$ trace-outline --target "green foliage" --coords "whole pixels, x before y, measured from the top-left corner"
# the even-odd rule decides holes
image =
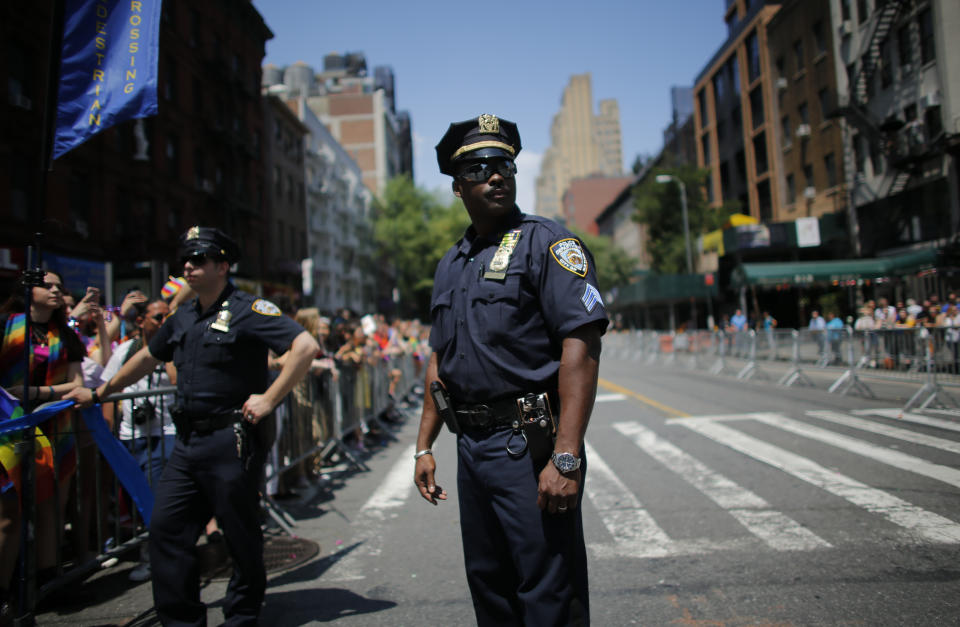
[[[598,282],[598,288],[603,295],[615,287],[628,284],[632,274],[637,264],[637,260],[631,257],[621,248],[614,245],[610,238],[603,236],[586,234],[575,227],[571,229],[584,243],[590,251],[594,259]]]
[[[652,269],[660,274],[681,274],[686,272],[686,262],[680,187],[674,183],[657,183],[656,175],[669,174],[684,182],[686,188],[690,239],[696,265],[696,239],[702,234],[720,228],[730,215],[738,210],[738,203],[728,203],[718,209],[709,208],[703,193],[709,174],[709,170],[702,170],[689,166],[659,169],[651,173],[634,191],[635,212],[633,220],[646,225]]]
[[[400,294],[400,316],[429,319],[429,305],[435,269],[442,256],[463,233],[469,223],[469,218],[458,199],[446,204],[432,194],[416,187],[408,176],[398,176],[389,181],[381,199],[377,200],[374,209],[374,235],[380,261],[395,273],[395,285]]]

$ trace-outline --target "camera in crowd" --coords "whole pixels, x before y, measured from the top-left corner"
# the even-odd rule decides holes
[[[147,398],[142,398],[133,400],[132,409],[132,414],[133,420],[136,425],[142,425],[153,420],[156,412],[153,404]]]

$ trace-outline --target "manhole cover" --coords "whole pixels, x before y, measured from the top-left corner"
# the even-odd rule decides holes
[[[311,559],[319,553],[320,547],[317,543],[310,540],[285,536],[269,536],[265,538],[264,551],[264,562],[267,573],[277,572],[295,567]],[[198,548],[201,570],[201,580],[218,580],[229,579],[232,574],[232,563],[225,542],[221,542],[199,545]]]

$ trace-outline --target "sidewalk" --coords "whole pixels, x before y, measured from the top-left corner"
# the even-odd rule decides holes
[[[371,450],[365,461],[371,468],[370,472],[359,473],[352,471],[344,464],[324,469],[324,479],[299,492],[298,498],[280,501],[276,503],[295,520],[296,538],[286,535],[270,520],[265,531],[265,560],[268,572],[267,594],[278,581],[285,582],[298,572],[322,573],[334,563],[344,549],[336,538],[344,536],[343,525],[349,525],[335,503],[338,491],[349,481],[364,481],[363,477],[376,474],[390,450],[401,445],[397,442],[388,442]],[[115,565],[101,569],[75,586],[54,593],[40,604],[36,616],[37,625],[81,627],[106,626],[142,627],[160,624],[153,610],[151,582],[135,583],[128,581],[129,572],[137,566],[139,551],[134,549]],[[222,623],[221,606],[232,570],[224,548],[208,545],[202,536],[198,546],[203,566],[201,580],[201,597],[208,607],[208,622],[213,625]],[[405,423],[392,432],[406,440],[413,436],[417,427],[419,408],[410,408]],[[303,580],[305,589],[315,577],[311,575]]]

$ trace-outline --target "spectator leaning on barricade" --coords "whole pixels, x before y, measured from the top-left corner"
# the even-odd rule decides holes
[[[17,290],[0,308],[0,329],[4,330],[0,349],[0,385],[12,396],[22,399],[25,379],[29,382],[28,394],[31,403],[53,402],[82,384],[81,363],[86,351],[75,333],[68,327],[63,299],[64,288],[61,276],[49,270],[43,277],[43,285],[31,289],[30,317],[31,349],[29,373],[24,358],[26,343],[26,304],[23,299],[24,281],[18,281]],[[56,527],[57,515],[54,482],[60,480],[61,521],[64,501],[69,494],[68,481],[75,468],[75,444],[72,425],[72,410],[67,410],[41,424],[35,441],[36,451],[36,556],[41,580],[49,576],[45,570],[55,568],[56,550],[60,536]],[[0,622],[11,616],[8,594],[21,543],[20,481],[22,461],[18,444],[22,439],[17,433],[0,437],[0,605]],[[59,463],[59,477],[54,476],[54,456]]]
[[[117,425],[114,403],[104,404],[103,411],[105,419],[136,460],[151,486],[157,484],[164,466],[174,447],[176,431],[170,412],[175,400],[172,394],[122,400],[120,406],[120,419]],[[103,380],[111,380],[124,364],[128,361],[154,337],[168,314],[169,308],[165,301],[157,299],[145,305],[139,304],[134,309],[137,314],[132,324],[139,330],[138,337],[120,344],[114,352],[103,373]],[[145,392],[149,390],[174,385],[176,381],[176,372],[172,362],[160,365],[146,376],[124,388],[125,393]],[[150,577],[150,566],[145,544],[141,546],[141,564],[130,572],[129,577],[132,581],[147,581]]]

